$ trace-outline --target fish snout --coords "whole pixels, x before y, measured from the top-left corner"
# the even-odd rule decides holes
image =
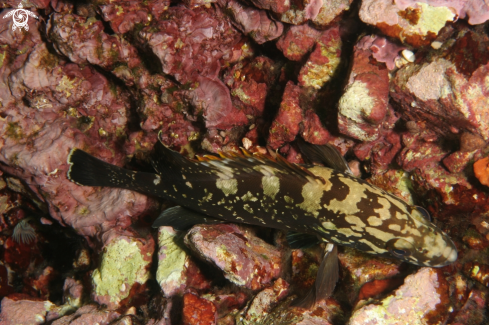
[[[447,238],[446,243],[447,241],[447,246],[443,249],[442,253],[439,257],[432,261],[432,267],[441,267],[452,264],[456,261],[458,257],[458,253],[457,249],[455,245],[451,239]]]

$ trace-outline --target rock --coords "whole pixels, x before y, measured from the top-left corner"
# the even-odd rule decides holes
[[[217,318],[217,313],[216,306],[211,302],[192,293],[186,293],[183,297],[183,317],[182,315],[184,325],[212,325],[216,324]]]
[[[286,297],[289,292],[288,288],[290,284],[280,278],[274,282],[273,286],[265,289],[258,293],[236,317],[236,325],[241,325],[262,324],[264,320],[276,305],[280,301]]]
[[[470,152],[462,151],[458,151],[451,154],[445,157],[442,161],[445,167],[452,173],[459,173],[463,171],[474,158],[478,152],[478,156],[480,156],[480,151],[475,150]]]
[[[341,57],[341,50],[342,44],[340,34],[339,27],[338,25],[323,31],[317,40],[315,47],[308,60],[302,68],[299,74],[299,85],[303,87],[312,87],[316,89],[319,89],[333,77],[340,63]]]
[[[124,34],[131,30],[138,25],[145,25],[154,20],[163,19],[162,15],[168,8],[170,4],[170,0],[154,0],[150,2],[138,1],[119,1],[117,4],[113,3],[109,0],[104,0],[96,2],[104,19],[104,20],[109,22],[112,29],[119,34]]]
[[[384,299],[378,304],[369,304],[354,311],[348,323],[350,325],[368,325],[379,324],[379,320],[383,324],[429,324],[430,318],[434,316],[429,313],[435,313],[434,317],[438,317],[446,320],[448,316],[448,305],[444,303],[448,302],[448,289],[446,281],[443,277],[441,272],[431,268],[421,268],[418,272],[406,278],[404,284],[391,295]]]
[[[150,276],[151,257],[154,250],[154,244],[152,237],[144,238],[138,238],[130,233],[119,233],[116,231],[108,231],[105,235],[105,246],[101,258],[100,266],[92,272],[92,282],[93,288],[92,297],[96,302],[106,305],[108,309],[114,310],[124,305],[129,303],[145,290],[146,282]]]
[[[76,312],[70,315],[61,317],[50,324],[55,325],[79,325],[92,324],[107,325],[109,324],[120,316],[120,314],[114,311],[99,310],[98,306],[94,305],[85,305],[77,310]]]
[[[416,168],[422,169],[431,168],[438,164],[444,157],[448,155],[448,152],[443,149],[438,142],[428,142],[421,140],[419,136],[414,136],[405,133],[402,136],[404,147],[399,154],[397,158],[398,164],[403,167],[404,170],[408,172],[412,171]]]
[[[175,243],[176,232],[170,227],[160,227],[158,230],[158,268],[156,274],[156,279],[166,297],[170,297],[177,293],[182,293],[186,283],[186,266],[189,262],[189,255]]]
[[[84,288],[81,282],[72,278],[67,277],[64,283],[63,290],[63,302],[73,307],[78,308],[82,306],[82,299]]]
[[[210,287],[210,283],[206,280],[190,257],[175,241],[177,234],[171,227],[160,227],[158,231],[158,267],[156,273],[156,279],[166,297],[171,297],[177,294],[183,294],[184,290],[189,286],[198,289],[206,289]]]
[[[465,275],[472,279],[477,281],[481,283],[485,286],[489,286],[489,265],[480,263],[478,262],[469,262],[471,263],[466,263],[463,270]]]
[[[475,150],[484,148],[486,146],[486,142],[480,136],[467,132],[463,132],[460,138],[460,151],[465,152],[471,152]]]
[[[310,143],[319,145],[326,144],[331,137],[330,133],[328,131],[322,124],[318,116],[315,112],[311,110],[307,110],[304,114],[303,126],[301,134],[302,138],[306,141]]]
[[[28,297],[23,297],[22,294],[15,294],[8,297],[4,297],[1,302],[0,323],[3,325],[34,324],[44,324],[46,320],[46,316],[48,312],[56,307],[55,305],[48,300],[37,299]]]
[[[259,10],[255,8],[242,5],[240,2],[233,0],[220,0],[219,2],[226,12],[226,13],[230,14],[234,25],[242,32],[246,35],[249,35],[256,43],[261,44],[273,40],[281,36],[284,28],[282,23],[269,18],[267,12],[264,10]]]
[[[423,2],[407,1],[398,3],[387,1],[379,1],[367,0],[362,2],[359,14],[361,20],[366,23],[377,27],[386,35],[390,36],[417,47],[428,44],[435,39],[440,30],[444,27],[446,23],[454,21],[456,16],[451,9],[452,3],[448,6],[439,5],[434,1],[421,1]]]
[[[129,43],[123,38],[117,35],[113,36],[104,32],[104,26],[102,21],[98,21],[93,17],[88,18],[75,15],[62,13],[64,14],[55,14],[50,17],[47,27],[48,36],[55,40],[54,47],[58,53],[67,57],[73,62],[79,64],[86,64],[88,63],[99,66],[110,71],[123,80],[128,86],[132,86],[140,81],[150,77],[148,72],[144,67],[138,55],[136,48]]]
[[[374,280],[381,280],[390,279],[401,274],[400,268],[401,262],[397,260],[372,256],[350,248],[345,248],[344,252],[338,254],[339,261],[344,275],[344,279],[341,285],[351,288],[348,296],[347,297],[351,303],[356,299],[360,290],[365,284]],[[341,292],[340,288],[338,292]]]
[[[116,223],[121,227],[130,225],[132,218],[150,207],[153,202],[145,196],[131,191],[116,189],[104,189],[100,191],[87,187],[81,187],[67,180],[66,175],[69,167],[66,161],[70,150],[75,147],[84,148],[95,155],[112,163],[121,163],[124,159],[123,153],[115,148],[121,134],[125,133],[129,106],[126,93],[117,87],[113,88],[107,79],[93,68],[88,66],[81,68],[74,64],[64,62],[49,52],[44,44],[40,43],[28,49],[29,56],[19,57],[13,65],[7,60],[0,71],[1,80],[10,80],[11,93],[0,93],[3,117],[0,121],[2,151],[0,155],[0,160],[4,165],[3,170],[22,179],[29,179],[29,187],[41,200],[45,200],[52,218],[64,225],[69,225],[75,228],[80,235],[91,236],[114,227]],[[23,101],[29,101],[29,106],[25,105]]]
[[[242,35],[233,28],[231,24],[221,11],[212,6],[209,10],[204,7],[199,7],[192,10],[181,5],[170,7],[166,13],[172,19],[158,20],[154,25],[143,28],[139,34],[142,40],[146,42],[160,61],[164,73],[171,75],[181,84],[196,82],[198,77],[215,79],[219,72],[222,62],[235,63],[241,56],[242,52],[241,45],[237,46],[242,39]]]
[[[386,119],[383,124],[379,134],[379,138],[371,142],[366,142],[356,145],[353,149],[354,154],[362,161],[367,161],[369,164],[367,168],[373,175],[380,175],[386,172],[396,156],[402,147],[400,135],[396,132],[387,128],[394,128],[394,124],[398,117],[395,115],[393,110],[389,107]]]
[[[185,242],[189,247],[203,258],[215,265],[223,271],[226,278],[236,284],[253,290],[257,290],[262,288],[279,276],[281,269],[281,254],[279,250],[256,237],[248,230],[240,226],[232,224],[221,224],[219,225],[198,225],[193,227],[187,234],[185,238]]]
[[[461,325],[470,323],[473,324],[482,324],[486,321],[486,317],[484,312],[486,307],[487,299],[487,293],[473,288],[468,296],[468,298],[465,303],[461,309],[454,318],[450,325]]]
[[[369,36],[371,37],[366,36],[361,39],[357,46],[362,49],[370,51],[372,53],[372,57],[376,59],[376,61],[385,63],[389,70],[394,70],[396,67],[396,60],[399,56],[399,52],[405,49],[405,47],[396,44],[390,41],[386,38],[374,35]]]
[[[353,63],[348,84],[339,102],[338,113],[338,126],[341,133],[362,141],[372,141],[378,139],[380,131],[388,110],[389,90],[389,86],[388,69],[371,64],[369,59],[372,54],[371,50],[364,50],[362,39],[355,48]]]
[[[381,174],[376,174],[372,176],[369,180],[370,183],[383,189],[389,193],[391,193],[401,198],[410,204],[414,204],[413,196],[410,190],[412,186],[410,178],[408,173],[402,170],[389,169],[385,173]]]
[[[240,62],[232,66],[230,70],[226,71],[224,77],[224,83],[231,89],[231,99],[234,106],[245,114],[248,120],[255,121],[262,116],[265,109],[266,98],[268,94],[269,88],[276,81],[279,70],[277,64],[269,58],[260,55],[253,60]]]
[[[303,59],[307,53],[311,51],[315,44],[317,39],[322,33],[307,24],[303,24],[305,25],[290,26],[287,30],[279,39],[276,43],[277,48],[282,51],[286,58],[295,61],[299,61]]]
[[[300,129],[299,123],[303,120],[303,115],[301,107],[299,105],[299,96],[301,91],[299,86],[294,85],[293,81],[289,81],[285,88],[282,100],[278,113],[273,121],[269,132],[268,145],[274,150],[279,148],[285,144],[294,140]]]
[[[318,26],[323,28],[327,26],[332,22],[344,11],[348,10],[352,0],[311,0],[299,2],[300,4],[293,6],[279,17],[281,21],[287,23],[297,25],[303,24],[309,20]]]
[[[461,29],[456,36],[456,40],[449,43],[453,44],[440,52],[433,52],[429,60],[425,60],[404,66],[397,72],[392,80],[390,93],[391,97],[399,106],[403,119],[410,121],[423,121],[425,126],[440,135],[453,137],[462,131],[469,132],[473,135],[482,137],[486,142],[489,138],[489,117],[487,109],[489,89],[485,82],[489,68],[489,64],[485,56],[489,47],[489,39],[487,35]],[[468,150],[465,144],[468,138],[464,142],[464,150]],[[479,139],[477,146],[482,146]]]

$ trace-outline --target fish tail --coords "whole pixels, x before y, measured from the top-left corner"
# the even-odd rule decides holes
[[[67,160],[70,167],[67,174],[67,178],[79,185],[88,186],[97,186],[121,188],[134,190],[145,194],[156,195],[161,191],[159,185],[162,185],[159,175],[151,173],[140,172],[128,170],[105,162],[77,148],[71,150]]]

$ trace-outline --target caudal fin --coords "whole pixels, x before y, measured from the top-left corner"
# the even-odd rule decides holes
[[[160,176],[152,173],[138,172],[125,169],[108,163],[96,158],[80,149],[72,149],[68,157],[67,162],[71,165],[67,174],[67,178],[79,185],[88,186],[97,186],[112,187],[128,189],[151,195],[162,196],[163,192],[161,188],[161,181]]]

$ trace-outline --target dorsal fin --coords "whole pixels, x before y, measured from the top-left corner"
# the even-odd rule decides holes
[[[315,145],[308,143],[301,138],[297,138],[296,142],[302,154],[311,162],[321,163],[322,164],[337,171],[345,173],[354,176],[343,156],[339,153],[337,149],[332,146],[328,144],[322,145]]]
[[[297,177],[306,181],[318,180],[324,183],[324,179],[319,176],[315,175],[307,169],[299,165],[290,163],[284,158],[278,154],[275,158],[266,156],[259,153],[252,154],[245,150],[240,153],[228,153],[220,152],[218,156],[209,155],[197,156],[196,159],[189,159],[174,151],[164,146],[162,142],[158,141],[155,145],[152,163],[154,168],[159,174],[164,175],[169,173],[176,174],[181,174],[183,169],[190,174],[189,168],[199,172],[199,179],[204,180],[206,172],[211,173],[229,174],[230,178],[235,173],[245,173],[250,174],[257,173],[261,175],[279,173],[288,177]]]

